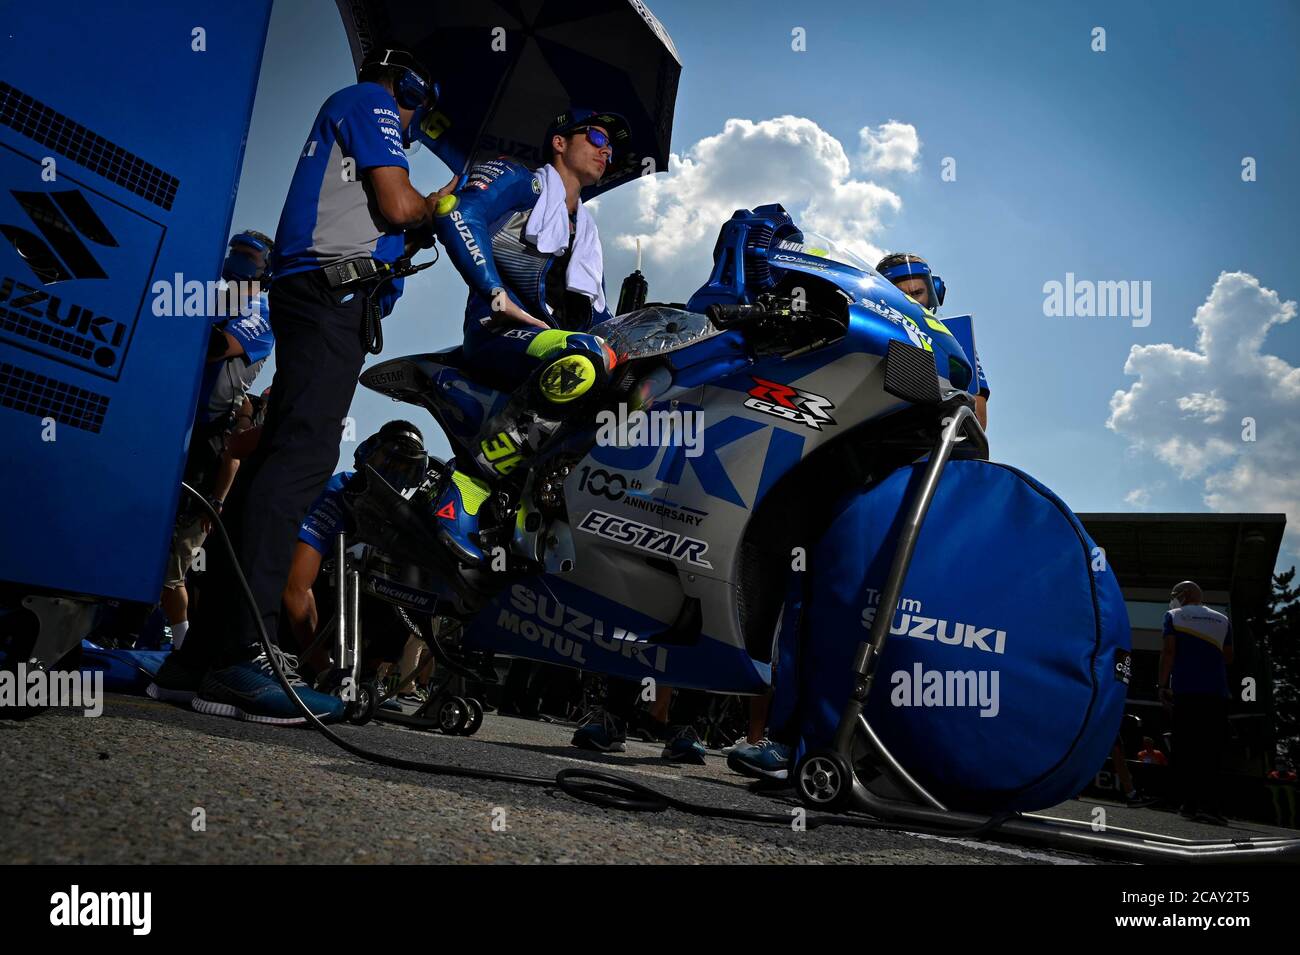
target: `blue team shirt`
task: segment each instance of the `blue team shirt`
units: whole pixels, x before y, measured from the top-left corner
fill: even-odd
[[[213,322],[214,327],[226,331],[242,345],[245,355],[208,363],[205,367],[199,394],[197,420],[206,423],[225,417],[247,393],[274,347],[274,336],[269,320],[268,296],[263,292],[257,299],[250,301],[249,315],[218,319]]]
[[[389,165],[410,171],[404,150],[398,106],[392,94],[376,83],[364,82],[338,91],[325,101],[313,124],[295,170],[276,233],[271,267],[277,278],[314,269],[351,258],[370,257],[389,263],[400,258],[404,248],[403,231],[383,220],[366,185],[364,171]],[[401,280],[389,283],[390,293],[386,311],[401,293]]]
[[[1176,694],[1202,694],[1229,697],[1223,650],[1232,645],[1231,627],[1227,617],[1213,609],[1198,605],[1189,605],[1166,612],[1162,634],[1175,637],[1174,663],[1171,678],[1171,687]]]
[[[343,498],[343,491],[356,472],[342,471],[333,475],[309,510],[299,529],[298,540],[309,545],[323,556],[333,553],[334,541],[340,531],[345,529],[346,513]]]

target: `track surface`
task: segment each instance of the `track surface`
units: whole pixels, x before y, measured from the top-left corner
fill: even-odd
[[[432,862],[753,863],[881,863],[1066,864],[1094,861],[1070,854],[911,834],[828,827],[807,831],[696,817],[679,812],[629,813],[592,806],[550,789],[396,771],[352,757],[312,730],[269,727],[201,714],[138,697],[109,695],[98,719],[58,710],[21,722],[0,722],[0,863],[428,863]],[[478,735],[465,739],[380,725],[340,728],[341,734],[370,749],[408,758],[549,777],[567,767],[595,764],[694,803],[789,812],[796,804],[790,791],[758,795],[713,752],[704,767],[670,764],[659,757],[661,746],[629,740],[626,754],[596,755],[569,746],[572,727],[488,715]],[[1167,813],[1107,806],[1109,823],[1202,838],[1222,836],[1225,830],[1188,824]],[[1093,806],[1072,800],[1051,813],[1085,820]],[[195,831],[196,809],[202,809],[206,828]],[[1270,831],[1241,824],[1249,832]]]

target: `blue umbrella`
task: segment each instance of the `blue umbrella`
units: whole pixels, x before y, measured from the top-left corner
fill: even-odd
[[[422,119],[420,139],[453,169],[462,173],[476,162],[505,155],[535,168],[543,163],[543,138],[551,120],[571,106],[621,114],[631,127],[629,141],[618,149],[603,181],[583,192],[586,199],[646,173],[667,169],[673,115],[681,65],[671,38],[645,4],[635,0],[337,0],[357,65],[371,48],[398,47],[412,51],[429,69],[442,90],[437,107]]]

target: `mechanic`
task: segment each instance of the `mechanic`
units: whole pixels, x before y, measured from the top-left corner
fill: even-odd
[[[356,479],[356,470],[335,473],[313,504],[300,526],[287,580],[282,596],[286,619],[300,649],[305,651],[316,638],[319,622],[314,586],[318,583],[323,560],[333,556],[338,532],[346,530],[347,514],[342,492]],[[421,431],[409,421],[392,420],[360,444],[354,454],[354,467],[358,470],[368,464],[394,488],[403,492],[418,486],[428,473],[428,459]],[[370,646],[363,648],[363,661],[395,660],[411,637],[421,641],[419,634],[408,633],[395,609],[379,600],[364,595],[361,600],[362,630]]]
[[[268,413],[259,444],[227,502],[225,523],[268,634],[276,638],[281,593],[288,575],[297,528],[336,463],[342,428],[377,321],[390,311],[402,290],[401,281],[367,282],[404,256],[408,239],[424,246],[439,194],[420,195],[410,184],[406,154],[419,114],[437,95],[429,74],[413,55],[399,49],[373,50],[362,63],[356,84],[334,93],[322,105],[303,146],[280,219],[271,266],[276,279],[270,294],[276,340],[276,369]],[[199,607],[184,648],[170,655],[154,683],[177,694],[203,693],[250,719],[278,720],[292,703],[280,688],[269,661],[259,647],[258,628],[224,548],[213,548],[208,560],[207,597]],[[313,693],[309,706],[334,720],[343,714],[341,701]]]
[[[613,351],[599,338],[587,333],[594,323],[610,318],[603,281],[603,258],[597,226],[580,199],[581,189],[597,184],[612,161],[614,148],[629,141],[628,123],[616,114],[572,108],[551,121],[543,145],[547,163],[534,172],[504,157],[476,165],[456,192],[438,201],[435,222],[438,237],[469,289],[465,320],[464,357],[467,369],[486,383],[514,392],[506,407],[485,426],[473,461],[460,462],[436,506],[444,541],[461,561],[472,566],[484,562],[478,532],[480,506],[500,484],[541,451],[579,399],[600,393],[615,362]]]
[[[239,463],[226,452],[230,437],[250,424],[241,413],[247,407],[249,390],[273,349],[274,337],[269,323],[267,297],[259,285],[266,278],[267,261],[273,246],[270,237],[251,229],[232,236],[221,273],[231,293],[224,316],[214,316],[183,480],[205,495],[210,503],[220,512]],[[208,532],[207,516],[187,495],[180,500],[160,602],[172,631],[174,648],[182,647],[187,634],[189,597],[185,578]]]
[[[921,257],[913,253],[891,253],[880,260],[875,270],[928,311],[936,315],[946,296],[946,287],[941,278],[933,273],[927,262]],[[987,429],[987,403],[990,391],[977,351],[973,358],[978,385],[978,393],[975,399],[975,411],[981,427]]]
[[[1183,581],[1175,585],[1170,594],[1170,608],[1164,618],[1158,689],[1160,702],[1172,712],[1173,736],[1173,768],[1182,800],[1180,812],[1184,817],[1215,824],[1227,823],[1220,811],[1218,776],[1227,739],[1227,721],[1229,692],[1226,668],[1235,659],[1230,621],[1224,614],[1204,606],[1202,589],[1194,581]]]

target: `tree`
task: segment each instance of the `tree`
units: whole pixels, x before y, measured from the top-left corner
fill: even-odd
[[[1271,671],[1276,735],[1278,752],[1287,756],[1293,764],[1300,762],[1300,588],[1295,587],[1296,569],[1294,565],[1289,571],[1272,576],[1273,590],[1264,626],[1263,641]]]

